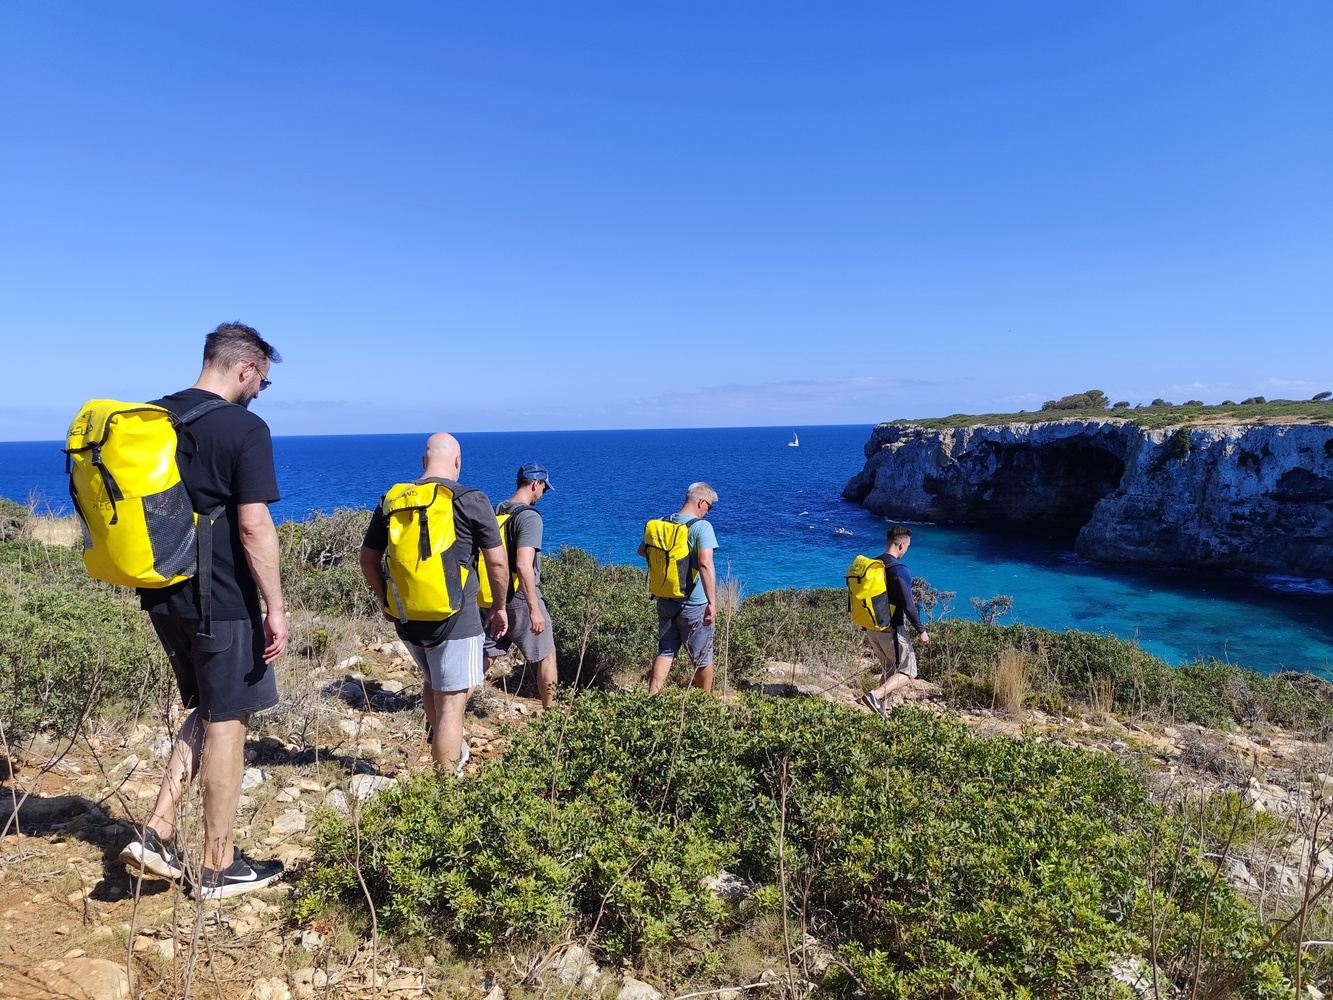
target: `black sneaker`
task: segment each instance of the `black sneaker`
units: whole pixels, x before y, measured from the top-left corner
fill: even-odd
[[[239,848],[234,848],[233,862],[225,869],[218,871],[203,867],[199,877],[190,889],[194,899],[209,900],[221,899],[266,887],[282,875],[285,866],[280,860],[254,861],[243,854]]]
[[[119,859],[132,874],[142,874],[170,880],[180,879],[184,873],[179,855],[176,849],[168,843],[151,827],[145,827],[140,836],[129,843],[119,854]]]
[[[861,699],[864,704],[874,712],[882,717],[884,716],[884,709],[882,704],[872,691],[865,694]]]

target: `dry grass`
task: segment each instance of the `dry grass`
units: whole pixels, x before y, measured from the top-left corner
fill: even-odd
[[[1014,719],[1021,719],[1025,713],[1025,705],[1029,689],[1029,669],[1026,656],[1017,650],[1011,648],[1002,650],[994,667],[992,685],[995,708]]]

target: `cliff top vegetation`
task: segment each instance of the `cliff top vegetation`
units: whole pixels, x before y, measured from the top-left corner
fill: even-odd
[[[1226,400],[1218,404],[1206,404],[1199,400],[1174,403],[1161,399],[1135,404],[1122,400],[1113,402],[1102,390],[1092,389],[1045,402],[1040,410],[1005,413],[965,414],[959,413],[937,418],[888,421],[892,423],[909,423],[929,429],[949,429],[971,426],[1019,423],[1041,423],[1065,420],[1120,420],[1149,429],[1216,424],[1257,424],[1308,423],[1333,424],[1333,395],[1323,391],[1310,400],[1267,399],[1261,396],[1250,397],[1237,402]]]

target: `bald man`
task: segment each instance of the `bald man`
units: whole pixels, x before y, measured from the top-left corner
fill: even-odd
[[[438,483],[453,494],[456,543],[451,551],[469,571],[462,592],[462,606],[452,615],[437,621],[400,621],[388,608],[382,557],[389,543],[388,522],[381,499],[366,532],[360,554],[360,566],[386,618],[395,622],[396,631],[423,674],[423,702],[431,735],[433,761],[441,770],[460,773],[465,751],[463,717],[470,692],[484,680],[483,647],[485,631],[498,638],[507,631],[507,612],[501,601],[489,613],[484,625],[477,601],[477,571],[484,562],[493,593],[506,593],[510,570],[497,521],[488,497],[480,490],[460,484],[461,449],[455,437],[446,433],[435,433],[427,440],[418,484]]]

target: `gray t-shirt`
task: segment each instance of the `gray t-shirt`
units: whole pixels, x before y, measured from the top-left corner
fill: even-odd
[[[514,514],[508,529],[512,534],[514,551],[510,555],[515,558],[519,547],[530,547],[534,549],[534,583],[539,589],[541,581],[541,554],[543,535],[543,519],[534,507],[528,506]],[[496,515],[505,514],[518,505],[509,500],[496,506]],[[526,600],[520,587],[515,594],[515,599]],[[517,573],[517,564],[510,567],[513,572]]]

